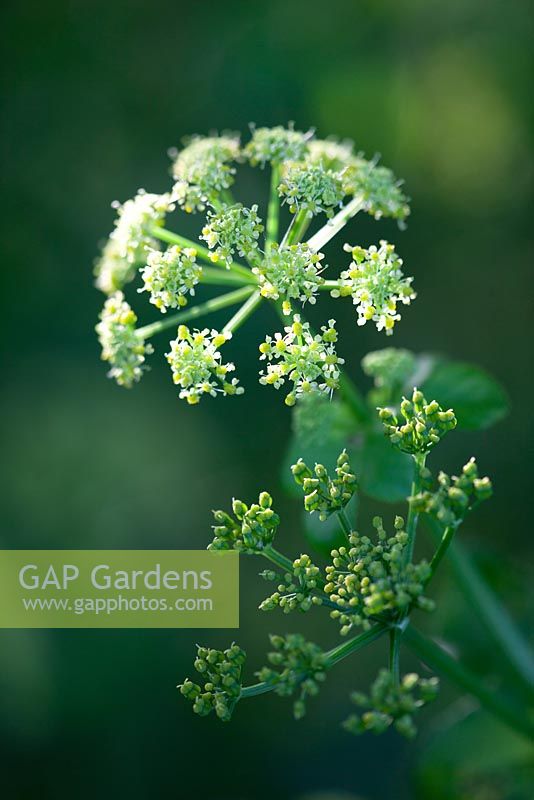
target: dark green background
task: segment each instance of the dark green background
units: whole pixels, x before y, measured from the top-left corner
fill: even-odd
[[[512,417],[487,433],[456,433],[441,455],[453,470],[476,452],[482,469],[494,478],[496,494],[463,534],[512,611],[525,620],[526,561],[532,550],[529,531],[532,441],[532,306],[532,6],[524,0],[305,1],[192,3],[50,0],[46,2],[6,2],[3,12],[2,291],[2,529],[0,546],[41,548],[204,547],[210,537],[210,509],[269,488],[284,518],[279,548],[300,553],[298,505],[283,496],[278,470],[291,420],[278,395],[255,384],[257,343],[276,322],[265,311],[253,318],[232,345],[248,395],[236,400],[205,401],[195,410],[178,401],[161,356],[139,386],[129,393],[106,381],[93,328],[102,299],[92,286],[91,267],[97,245],[112,225],[111,199],[128,199],[140,186],[159,192],[169,187],[167,149],[189,133],[294,121],[300,127],[351,138],[370,156],[376,152],[404,178],[414,205],[407,232],[398,234],[394,225],[357,219],[350,227],[350,241],[368,244],[385,235],[396,240],[420,295],[396,330],[395,345],[440,352],[485,366],[505,384],[512,402]],[[365,687],[385,656],[382,644],[332,674],[305,722],[293,723],[286,702],[268,695],[242,705],[230,726],[196,718],[174,688],[190,669],[196,637],[187,631],[18,632],[0,634],[0,761],[8,798],[181,797],[290,800],[310,791],[337,789],[368,798],[450,797],[439,780],[430,793],[419,774],[434,740],[469,703],[446,689],[415,747],[394,737],[352,739],[339,729],[349,689]],[[263,593],[252,559],[243,564],[241,644],[249,651],[251,671],[261,665],[269,630],[283,632],[301,623],[309,636],[331,647],[337,632],[321,620],[258,616],[254,609]],[[444,576],[434,631],[450,635],[471,662],[491,663],[482,632]],[[360,356],[387,343],[371,326],[357,330],[350,307],[339,318],[345,355],[356,378]],[[494,794],[457,794],[462,797],[509,798],[506,782],[489,779]],[[265,199],[265,175],[245,187],[251,199]],[[213,644],[228,642],[223,630],[199,637]],[[447,774],[464,774],[466,758]],[[193,235],[196,221],[186,220],[182,229]],[[492,753],[505,747],[498,733]]]

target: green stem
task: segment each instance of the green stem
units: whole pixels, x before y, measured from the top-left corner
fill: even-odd
[[[278,186],[280,182],[280,165],[272,163],[270,191],[266,227],[266,254],[268,252],[270,245],[277,241],[279,229],[279,215],[280,203],[278,193]]]
[[[430,565],[431,573],[427,581],[427,583],[431,580],[448,549],[453,539],[455,533],[457,529],[457,525],[452,525],[445,528],[440,542],[431,560]]]
[[[239,286],[248,285],[253,286],[258,284],[255,278],[252,274],[247,278],[230,270],[203,266],[200,282],[209,285],[230,285]]]
[[[156,334],[189,320],[196,319],[205,314],[212,313],[216,311],[238,303],[250,296],[254,291],[253,287],[246,286],[231,292],[218,296],[187,310],[183,310],[168,316],[160,321],[142,327],[137,330],[137,335],[145,340]]]
[[[481,576],[460,542],[454,541],[447,551],[448,559],[453,571],[454,578],[463,593],[468,605],[485,628],[488,635],[505,657],[517,676],[528,691],[532,693],[534,685],[534,657],[528,644],[512,618],[491,589]],[[430,517],[426,517],[427,521],[434,535],[441,537],[443,532],[442,526]]]
[[[336,280],[324,280],[318,287],[318,291],[330,291],[334,289],[340,289],[341,285],[340,281]]]
[[[481,683],[480,678],[453,658],[444,650],[425,636],[409,625],[404,634],[405,642],[418,657],[438,672],[443,674],[459,687],[476,697],[484,708],[492,713],[515,730],[531,738],[534,737],[534,723],[517,707],[506,698],[498,694]]]
[[[297,243],[301,240],[310,224],[312,217],[307,211],[302,209],[296,213],[296,214],[287,236],[286,245],[289,246]]]
[[[267,693],[273,691],[276,687],[271,683],[265,682],[261,682],[256,684],[245,687],[242,688],[239,697],[240,700]]]
[[[222,330],[223,333],[234,333],[252,314],[260,303],[262,299],[260,292],[257,289],[245,302],[241,307],[224,326]]]
[[[368,630],[337,646],[326,653],[328,668],[334,665],[349,655],[356,652],[374,641],[383,635],[388,628],[384,625],[378,624]]]
[[[406,530],[408,541],[404,553],[404,561],[405,565],[410,564],[413,558],[419,513],[414,510],[412,503],[409,503],[409,509]],[[424,467],[426,458],[425,454],[418,454],[413,456],[414,468],[414,475],[411,490],[411,496],[418,494],[421,488],[421,473]]]
[[[260,554],[282,569],[285,572],[293,573],[293,562],[270,545],[262,550]]]
[[[210,251],[201,245],[180,235],[159,226],[153,225],[147,228],[147,232],[152,236],[167,243],[195,249],[199,258],[200,258],[209,264],[213,264]],[[251,278],[256,282],[254,276],[251,276],[250,270],[246,267],[235,262],[232,262],[229,269],[243,276],[249,283]]]
[[[336,512],[342,528],[348,540],[352,532],[352,527],[349,520],[344,508],[341,508]]]
[[[345,226],[347,222],[361,210],[363,206],[363,197],[356,196],[339,212],[308,240],[308,244],[313,251],[318,252],[326,244]]]
[[[389,668],[394,680],[395,684],[399,685],[400,677],[400,646],[402,635],[402,631],[397,626],[389,631],[390,642],[389,659]]]

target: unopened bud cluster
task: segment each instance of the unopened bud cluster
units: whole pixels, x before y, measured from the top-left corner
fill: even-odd
[[[301,634],[290,634],[285,637],[272,635],[270,640],[274,650],[267,656],[272,667],[264,667],[256,673],[259,680],[273,685],[275,692],[281,696],[288,697],[298,692],[298,696],[293,705],[293,711],[296,719],[301,719],[306,713],[306,699],[318,694],[320,686],[326,678],[327,658],[325,654],[319,646],[307,641]]]
[[[272,544],[277,529],[281,519],[272,508],[272,497],[266,492],[261,492],[257,504],[252,504],[250,507],[240,500],[234,499],[232,505],[233,516],[221,510],[213,511],[216,524],[213,528],[214,532],[214,539],[208,547],[209,550],[238,550],[249,554],[259,553]]]
[[[396,414],[389,408],[379,408],[379,417],[383,423],[385,433],[393,444],[404,452],[414,455],[426,453],[441,440],[446,433],[456,427],[457,421],[452,409],[444,411],[435,399],[428,403],[421,391],[414,389],[411,400],[404,398],[400,407],[400,414],[404,421],[400,421]]]
[[[460,476],[448,476],[445,472],[440,472],[437,479],[437,487],[433,490],[424,491],[408,499],[415,511],[429,513],[445,526],[457,526],[462,522],[468,512],[481,502],[492,496],[492,484],[488,477],[479,477],[477,464],[473,457],[463,468]]]
[[[265,360],[269,362],[265,371],[260,372],[260,383],[280,388],[287,380],[293,383],[293,388],[285,398],[285,403],[290,406],[294,405],[300,395],[315,391],[331,394],[337,388],[340,374],[340,367],[345,361],[336,355],[335,346],[338,336],[335,326],[335,320],[329,320],[328,326],[322,326],[320,334],[312,335],[309,324],[300,321],[300,315],[294,315],[292,325],[284,328],[285,335],[278,333],[273,337],[267,336],[265,342],[260,345],[260,360]]]
[[[382,669],[371,687],[369,695],[358,692],[352,693],[351,698],[356,706],[369,709],[363,713],[351,715],[344,723],[345,729],[354,734],[361,734],[369,731],[380,735],[392,726],[402,735],[410,739],[416,735],[417,731],[413,717],[428,703],[436,698],[440,682],[434,677],[425,680],[414,673],[406,674],[398,684],[389,670]]]
[[[95,326],[102,349],[102,359],[108,362],[111,368],[108,375],[116,380],[119,385],[130,389],[142,376],[143,372],[146,368],[145,357],[152,352],[151,344],[146,344],[136,331],[137,316],[125,300],[122,292],[118,291],[107,299],[100,315],[100,322]]]
[[[315,464],[313,471],[301,458],[291,469],[296,483],[302,487],[304,494],[304,507],[310,513],[318,512],[320,521],[324,521],[332,514],[344,508],[352,497],[358,486],[356,475],[352,471],[349,458],[345,450],[338,457],[335,470],[335,477],[331,477],[323,464]]]
[[[185,680],[179,687],[181,694],[193,702],[193,711],[204,717],[213,711],[221,721],[229,721],[241,693],[242,679],[242,672],[246,659],[246,654],[237,644],[233,644],[225,651],[214,650],[199,646],[194,666],[197,672],[201,674],[206,680],[203,688],[189,679]]]
[[[368,321],[374,321],[378,331],[385,330],[387,335],[391,335],[396,322],[402,318],[398,310],[398,303],[408,305],[416,296],[411,286],[413,278],[405,278],[402,271],[402,261],[396,253],[393,246],[382,240],[379,248],[373,245],[367,249],[357,246],[345,245],[344,250],[351,253],[354,263],[346,270],[341,272],[338,287],[331,291],[333,297],[351,296],[358,313],[357,325],[363,326]]]
[[[233,164],[239,156],[240,146],[238,136],[224,136],[217,137],[194,137],[186,147],[176,156],[173,166],[173,175],[176,180],[173,190],[173,197],[183,210],[189,213],[205,210],[207,205],[217,201],[219,194],[230,187],[234,181],[235,169]]]
[[[361,626],[364,630],[370,628],[370,618],[381,614],[393,619],[405,613],[413,606],[425,610],[433,610],[434,603],[423,596],[426,581],[430,576],[430,567],[424,560],[418,564],[406,563],[405,552],[409,538],[404,530],[404,520],[397,516],[395,520],[395,535],[387,537],[381,517],[375,517],[372,522],[376,532],[376,541],[355,532],[349,535],[349,547],[341,547],[332,551],[332,564],[326,567],[326,583],[324,590],[338,607],[331,612],[331,617],[341,624],[341,635],[347,635],[353,626]]]
[[[281,577],[274,570],[267,570],[262,573],[262,577],[267,580],[280,580],[275,592],[264,600],[259,606],[260,610],[269,611],[279,608],[285,613],[297,610],[304,612],[308,611],[313,605],[319,605],[323,602],[316,592],[323,584],[320,574],[320,569],[313,563],[308,555],[304,554],[294,560],[291,572],[285,572]]]
[[[243,393],[243,388],[238,385],[238,379],[227,377],[235,368],[234,363],[223,363],[221,353],[217,349],[229,339],[232,335],[206,329],[191,331],[186,325],[179,325],[177,339],[170,341],[170,351],[165,355],[171,368],[174,384],[182,387],[179,396],[190,404],[197,404],[205,393],[214,397],[219,393],[229,396]]]

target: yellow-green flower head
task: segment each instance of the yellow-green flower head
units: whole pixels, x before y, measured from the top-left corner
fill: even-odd
[[[457,420],[452,409],[444,411],[436,400],[427,402],[422,392],[415,387],[410,401],[404,398],[400,406],[400,414],[404,422],[389,408],[378,408],[379,416],[384,426],[384,431],[394,445],[404,452],[414,455],[426,453],[440,441],[447,432],[454,429],[457,424]]]
[[[240,500],[234,499],[232,503],[233,516],[222,510],[212,512],[216,523],[213,527],[214,537],[212,543],[208,546],[208,550],[236,550],[248,554],[254,554],[261,553],[264,549],[272,544],[280,521],[278,514],[272,508],[272,497],[265,491],[260,493],[258,503],[254,503],[249,506]]]
[[[172,371],[173,382],[182,388],[178,396],[192,405],[198,403],[204,394],[215,396],[220,393],[226,396],[243,394],[244,389],[239,387],[237,378],[229,378],[229,374],[236,369],[233,363],[223,363],[219,347],[231,338],[231,333],[219,333],[215,330],[198,330],[190,331],[186,325],[179,325],[177,339],[170,341],[170,351],[165,355]]]
[[[307,152],[307,143],[312,134],[311,132],[305,133],[295,130],[291,127],[285,128],[281,126],[270,128],[265,127],[252,129],[252,138],[243,149],[243,156],[254,166],[260,165],[263,169],[266,163],[280,164],[285,161],[293,160],[298,161],[304,158]]]
[[[379,249],[374,245],[367,249],[357,246],[345,245],[344,250],[351,253],[354,263],[340,275],[339,286],[331,292],[333,297],[352,296],[354,304],[357,308],[358,316],[357,324],[361,326],[370,320],[375,322],[378,331],[385,330],[387,336],[391,334],[395,324],[401,317],[398,308],[399,302],[407,306],[416,296],[411,285],[413,278],[405,278],[402,271],[402,261],[396,253],[393,245],[381,240]]]
[[[131,281],[135,276],[137,266],[120,255],[118,242],[111,238],[106,241],[100,256],[96,261],[94,271],[96,287],[105,294],[112,294]]]
[[[203,211],[217,193],[228,188],[233,184],[235,171],[233,164],[240,156],[239,137],[232,135],[216,137],[193,137],[190,142],[176,157],[172,170],[176,183],[173,189],[173,197],[186,212]]]
[[[305,242],[294,245],[282,247],[275,243],[271,246],[262,264],[254,268],[253,272],[258,275],[261,295],[272,300],[282,299],[284,313],[289,315],[291,307],[291,300],[297,300],[303,303],[308,302],[314,305],[319,286],[324,282],[321,273],[325,267],[321,265],[321,261],[325,256],[321,253],[315,253]]]
[[[316,391],[331,394],[338,386],[341,366],[345,361],[338,357],[335,350],[337,335],[335,328],[335,320],[330,320],[327,326],[321,327],[321,333],[314,336],[311,332],[308,323],[301,323],[299,315],[294,315],[292,325],[284,328],[284,334],[276,333],[274,337],[268,336],[260,346],[260,359],[269,362],[265,371],[260,372],[260,384],[271,385],[278,389],[287,381],[293,382],[293,388],[284,400],[287,405],[292,406],[301,395]]]
[[[131,388],[134,383],[139,381],[146,367],[145,360],[146,355],[152,353],[152,348],[150,344],[146,344],[136,331],[137,316],[125,300],[122,292],[118,291],[106,300],[96,330],[102,349],[102,359],[108,362],[111,366],[108,376],[115,379],[120,386]]]
[[[197,658],[194,663],[195,669],[205,679],[204,688],[187,678],[178,688],[182,695],[193,703],[193,711],[201,716],[207,716],[212,710],[221,721],[229,721],[241,694],[243,669],[246,659],[246,653],[234,642],[228,650],[222,651],[198,646]]]
[[[215,263],[220,262],[229,268],[232,262],[232,256],[236,252],[241,256],[253,262],[258,259],[259,251],[258,240],[264,228],[260,218],[257,212],[258,206],[254,204],[251,208],[243,207],[240,203],[226,208],[217,213],[209,212],[207,222],[202,231],[200,238],[207,242],[208,248],[212,251],[211,258]]]
[[[290,210],[294,215],[297,211],[304,210],[311,216],[324,212],[328,217],[332,217],[335,209],[341,205],[346,192],[341,174],[325,168],[321,163],[308,163],[290,162],[284,166],[281,183],[278,188],[279,194],[288,205]]]
[[[172,246],[163,252],[156,250],[150,250],[147,257],[147,263],[140,271],[143,281],[143,287],[137,291],[149,293],[151,303],[164,313],[170,308],[184,307],[187,303],[187,294],[194,296],[195,292],[194,288],[198,283],[202,274],[202,268],[196,261],[196,250],[192,248],[182,248],[178,246]]]
[[[385,167],[377,165],[375,161],[368,161],[358,156],[354,166],[350,166],[344,174],[344,184],[348,194],[361,195],[364,210],[375,218],[390,217],[398,220],[401,225],[410,213],[409,201],[402,191],[402,182],[397,180],[391,170]]]
[[[464,465],[460,476],[449,476],[443,471],[439,473],[435,488],[430,481],[427,489],[409,498],[411,507],[418,512],[425,512],[435,517],[443,526],[456,526],[460,524],[467,514],[481,502],[492,496],[492,485],[489,477],[480,477],[475,459],[471,458],[468,463]]]
[[[141,189],[135,197],[122,204],[116,202],[112,204],[117,210],[118,216],[115,222],[115,229],[110,236],[116,248],[117,255],[131,264],[139,265],[144,262],[148,248],[157,249],[157,244],[147,231],[150,225],[162,226],[167,213],[173,210],[174,206],[169,193],[160,195],[148,193]]]

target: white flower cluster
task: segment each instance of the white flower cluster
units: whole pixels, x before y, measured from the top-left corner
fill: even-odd
[[[284,166],[282,181],[278,188],[279,195],[288,204],[291,214],[304,209],[310,217],[324,212],[328,217],[332,217],[335,208],[340,206],[346,193],[343,181],[340,174],[324,167],[321,163],[291,162]]]
[[[402,190],[402,182],[397,180],[391,170],[385,167],[377,165],[375,161],[368,161],[362,158],[357,158],[357,164],[348,168],[345,174],[345,185],[348,193],[361,195],[363,199],[363,209],[377,220],[383,217],[390,217],[398,220],[401,228],[410,211],[408,200]]]
[[[396,253],[393,246],[382,240],[379,249],[374,245],[367,249],[358,246],[344,245],[344,250],[351,253],[354,263],[340,275],[339,287],[331,291],[332,297],[351,296],[358,312],[358,325],[363,325],[370,320],[374,321],[378,331],[385,330],[389,336],[392,332],[395,324],[401,317],[397,310],[397,303],[409,304],[416,296],[411,285],[413,278],[405,278],[402,271],[402,261]]]
[[[285,128],[281,126],[271,128],[262,127],[253,130],[251,140],[243,149],[243,156],[254,166],[260,165],[263,169],[266,163],[280,164],[285,161],[301,161],[307,153],[307,140],[311,137],[311,132],[306,134],[295,130],[291,127]]]
[[[265,341],[260,346],[260,360],[268,360],[266,371],[260,372],[260,384],[274,386],[277,390],[288,380],[293,383],[293,388],[285,398],[285,403],[292,407],[301,395],[315,391],[331,394],[338,386],[341,367],[345,361],[338,357],[335,350],[337,335],[335,328],[335,320],[329,320],[328,325],[321,328],[322,333],[313,336],[308,323],[302,323],[299,315],[294,315],[292,325],[284,328],[285,336],[277,332],[274,337],[267,336]]]
[[[266,298],[276,300],[282,297],[284,314],[289,314],[291,309],[291,300],[298,300],[304,303],[308,300],[312,305],[317,300],[315,296],[324,279],[319,275],[324,268],[320,262],[325,256],[321,253],[314,253],[305,242],[280,248],[277,244],[272,245],[262,265],[253,269],[254,273],[258,275],[260,286],[260,293]]]
[[[125,300],[122,292],[118,291],[107,299],[100,315],[100,321],[95,328],[102,348],[102,359],[108,362],[111,366],[108,376],[115,379],[118,384],[130,389],[134,383],[140,380],[145,369],[145,356],[153,352],[152,346],[145,343],[135,330],[137,316]]]
[[[202,267],[196,261],[196,250],[192,248],[182,248],[178,246],[172,246],[163,252],[156,250],[150,250],[147,257],[147,263],[140,270],[144,286],[137,291],[142,292],[148,292],[150,296],[150,302],[164,314],[168,308],[184,307],[187,303],[187,293],[194,297],[195,292],[194,288],[198,283],[202,274]]]
[[[251,261],[256,260],[259,252],[258,239],[264,228],[257,212],[258,206],[254,204],[251,208],[243,207],[240,203],[226,208],[217,213],[209,212],[207,222],[202,231],[201,238],[205,241],[212,252],[211,259],[215,262],[222,262],[228,269],[232,262],[232,256],[236,251],[241,256]]]
[[[244,390],[240,385],[237,378],[228,379],[228,374],[236,369],[233,363],[222,363],[222,358],[218,348],[231,338],[231,334],[206,329],[190,331],[186,325],[179,325],[177,338],[170,342],[170,351],[165,355],[171,367],[174,384],[181,387],[179,397],[192,405],[197,404],[205,393],[215,397],[219,392],[226,396],[243,394]]]
[[[157,248],[157,242],[147,233],[147,227],[151,225],[161,226],[167,213],[173,210],[174,206],[170,194],[159,194],[147,193],[141,189],[136,196],[122,204],[115,202],[111,205],[118,211],[115,227],[103,249],[102,255],[95,266],[96,283],[97,287],[108,294],[120,289],[135,276],[136,268],[144,262],[148,248]]]
[[[227,189],[233,184],[235,171],[231,163],[238,159],[240,152],[239,138],[235,136],[221,136],[219,137],[195,137],[177,156],[173,165],[173,175],[176,180],[173,190],[173,197],[186,212],[202,211],[222,191]]]
[[[320,139],[313,139],[308,144],[308,154],[307,159],[309,162],[322,165],[326,169],[337,171],[342,171],[348,167],[357,165],[358,160],[353,153],[353,146],[350,141],[340,142],[334,139],[318,140]]]

